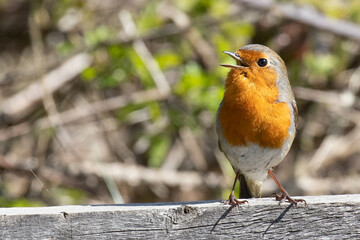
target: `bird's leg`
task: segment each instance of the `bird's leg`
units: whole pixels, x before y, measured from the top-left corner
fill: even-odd
[[[306,206],[307,204],[305,200],[303,199],[295,199],[291,198],[287,192],[282,186],[278,180],[276,178],[272,171],[269,168],[268,173],[273,179],[277,185],[280,189],[282,193],[282,195],[281,196],[275,193],[272,195],[275,195],[276,200],[279,201],[279,204],[285,201],[288,201],[289,203],[293,203],[296,207],[298,202],[303,202],[305,205]]]
[[[237,171],[236,174],[232,189],[231,193],[228,200],[224,201],[225,204],[231,204],[233,206],[239,206],[241,204],[248,203],[248,201],[247,200],[241,201],[237,199],[236,198],[234,192],[235,186],[236,188],[236,183],[238,179],[238,178],[240,175],[240,171]]]

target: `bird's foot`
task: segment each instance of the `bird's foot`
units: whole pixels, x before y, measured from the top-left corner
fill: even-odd
[[[247,202],[249,201],[245,200],[242,201],[237,199],[236,198],[234,194],[234,192],[231,192],[231,193],[228,200],[225,200],[221,202],[228,205],[231,205],[235,207],[236,206],[238,206],[245,203],[249,203]]]
[[[275,198],[278,202],[279,200],[279,205],[284,202],[286,201],[287,202],[294,204],[296,207],[297,205],[297,203],[304,203],[306,207],[307,205],[307,204],[305,200],[303,199],[297,199],[291,198],[287,192],[285,192],[287,191],[283,192],[281,196],[275,193],[274,193],[271,195],[276,197]]]

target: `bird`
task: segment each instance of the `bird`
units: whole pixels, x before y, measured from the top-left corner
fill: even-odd
[[[216,126],[219,147],[231,164],[236,174],[232,189],[229,198],[226,202],[234,206],[242,204],[249,201],[236,199],[234,191],[238,179],[240,183],[239,198],[257,198],[261,197],[263,183],[270,174],[281,191],[281,195],[273,193],[278,203],[287,202],[297,205],[300,201],[306,204],[305,200],[292,198],[279,182],[273,173],[273,168],[279,164],[286,156],[294,140],[298,116],[298,110],[292,89],[289,81],[285,63],[279,55],[268,47],[258,44],[249,44],[234,52],[222,51],[235,60],[237,64],[221,64],[222,67],[230,68],[225,83],[225,89],[223,98],[219,105],[216,117]]]

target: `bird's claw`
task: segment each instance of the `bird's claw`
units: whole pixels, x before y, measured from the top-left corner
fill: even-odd
[[[232,205],[233,207],[238,206],[242,204],[248,203],[248,201],[246,200],[241,200],[243,201],[236,199],[236,198],[233,192],[230,195],[228,200],[225,200],[221,202],[227,205]]]
[[[291,198],[287,192],[283,192],[281,196],[275,193],[274,193],[271,195],[276,197],[275,198],[278,202],[279,200],[279,205],[284,202],[286,201],[287,202],[294,204],[296,207],[297,205],[297,203],[304,203],[306,207],[307,206],[307,202],[303,199],[297,199]]]

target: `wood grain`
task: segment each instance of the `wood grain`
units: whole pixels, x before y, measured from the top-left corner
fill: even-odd
[[[219,201],[190,202],[172,203],[155,203],[111,205],[65,206],[30,208],[0,208],[0,239],[156,239],[276,239],[360,239],[360,194],[355,195],[319,196],[302,197],[307,201],[308,206],[300,205],[296,207],[286,203],[279,205],[273,198],[250,199],[249,203],[235,208],[223,204]]]

